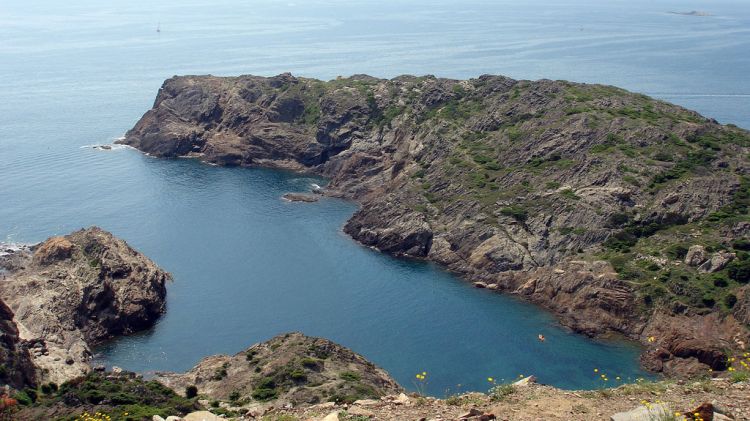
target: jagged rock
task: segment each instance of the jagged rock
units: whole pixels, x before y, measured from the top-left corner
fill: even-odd
[[[152,417],[152,421],[166,421],[165,419],[158,415],[153,415]]]
[[[698,269],[704,273],[710,273],[719,271],[723,269],[736,257],[736,253],[731,253],[724,251],[720,251],[712,255],[710,259],[701,264]]]
[[[532,384],[536,383],[536,377],[532,375],[533,376],[528,376],[524,378],[513,383],[513,386],[522,386],[520,387],[528,386]]]
[[[611,421],[649,421],[655,419],[661,419],[661,418],[673,415],[670,408],[668,406],[661,404],[654,404],[649,407],[641,406],[626,412],[622,412],[614,414],[610,418]]]
[[[684,260],[685,264],[696,267],[704,263],[707,259],[707,254],[704,246],[700,245],[694,245],[689,248]]]
[[[0,258],[0,266],[8,269],[7,279],[0,283],[0,297],[14,312],[14,321],[23,340],[36,344],[32,358],[38,381],[61,383],[90,371],[91,347],[109,338],[138,331],[150,327],[165,310],[166,281],[171,277],[145,256],[132,249],[123,241],[95,226],[61,237],[53,237],[29,250],[23,250]]]

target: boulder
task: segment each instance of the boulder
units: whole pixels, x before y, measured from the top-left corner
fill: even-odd
[[[184,418],[183,416],[183,421],[225,421],[225,419],[208,411],[197,411],[187,414]]]
[[[696,267],[704,263],[707,259],[707,254],[704,246],[700,245],[694,245],[689,248],[684,260],[685,264]]]
[[[711,273],[716,272],[725,268],[736,256],[736,254],[724,251],[720,251],[713,254],[710,259],[709,259],[699,266],[698,271],[705,273]]]
[[[629,411],[617,413],[610,417],[610,421],[648,421],[660,419],[667,419],[667,417],[673,414],[668,406],[661,404],[654,404],[649,406],[640,406]]]

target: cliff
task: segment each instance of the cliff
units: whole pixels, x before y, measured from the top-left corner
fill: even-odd
[[[12,311],[12,324],[17,327],[18,336],[29,351],[34,369],[34,383],[54,382],[58,384],[90,372],[91,347],[114,336],[128,334],[150,327],[165,310],[166,282],[170,276],[151,261],[108,232],[92,227],[61,237],[53,237],[38,245],[0,257],[0,267],[5,268],[4,279],[0,280],[0,298]]]
[[[161,88],[153,105],[121,142],[157,157],[193,157],[218,165],[279,167],[319,174],[331,178],[325,194],[355,199],[363,205],[343,229],[356,240],[391,254],[433,260],[479,286],[523,297],[554,312],[567,327],[591,335],[621,333],[649,347],[643,358],[647,367],[672,374],[690,374],[707,369],[723,370],[724,349],[744,349],[748,336],[749,231],[750,180],[747,176],[750,133],[737,127],[725,126],[678,106],[609,86],[543,80],[523,81],[488,75],[464,81],[437,78],[404,76],[387,80],[361,75],[324,82],[285,74],[269,78],[250,76],[231,77],[191,76],[170,78]]]

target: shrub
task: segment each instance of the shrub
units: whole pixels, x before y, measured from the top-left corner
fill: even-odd
[[[742,283],[746,283],[750,282],[750,260],[735,260],[728,265],[727,272],[730,278],[738,282]]]
[[[674,244],[667,247],[664,252],[666,256],[670,257],[672,259],[679,260],[683,259],[686,255],[688,251],[688,247],[684,245],[680,244]]]
[[[523,207],[519,205],[510,205],[512,206],[502,208],[499,212],[503,215],[512,217],[520,222],[525,222],[528,216],[527,210]]]
[[[724,303],[726,307],[730,309],[733,308],[737,301],[737,296],[733,294],[729,294],[724,297]]]
[[[198,389],[195,385],[191,385],[186,387],[185,392],[186,397],[189,399],[196,397],[198,393]]]
[[[354,372],[348,371],[346,371],[341,373],[339,377],[344,380],[347,381],[357,381],[361,378],[359,374]]]
[[[498,384],[490,389],[489,394],[490,398],[494,401],[499,401],[504,399],[508,396],[515,392],[515,387],[511,384]]]

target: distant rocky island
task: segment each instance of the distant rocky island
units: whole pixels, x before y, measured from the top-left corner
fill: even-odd
[[[674,14],[688,16],[711,16],[711,14],[707,12],[693,10],[693,11],[686,12],[672,11],[671,11],[667,13]]]
[[[229,77],[195,76],[173,77],[164,83],[153,106],[120,142],[157,157],[192,157],[216,165],[277,167],[318,174],[331,179],[324,194],[357,200],[363,206],[346,224],[344,230],[359,242],[394,255],[433,260],[478,286],[521,297],[552,311],[564,325],[589,336],[621,334],[644,344],[643,365],[654,371],[685,376],[726,369],[729,351],[744,350],[748,343],[750,260],[750,184],[748,160],[750,132],[733,126],[726,126],[681,107],[610,86],[544,80],[526,81],[487,75],[469,80],[403,76],[388,80],[361,75],[326,82],[284,74],[273,77]]]

